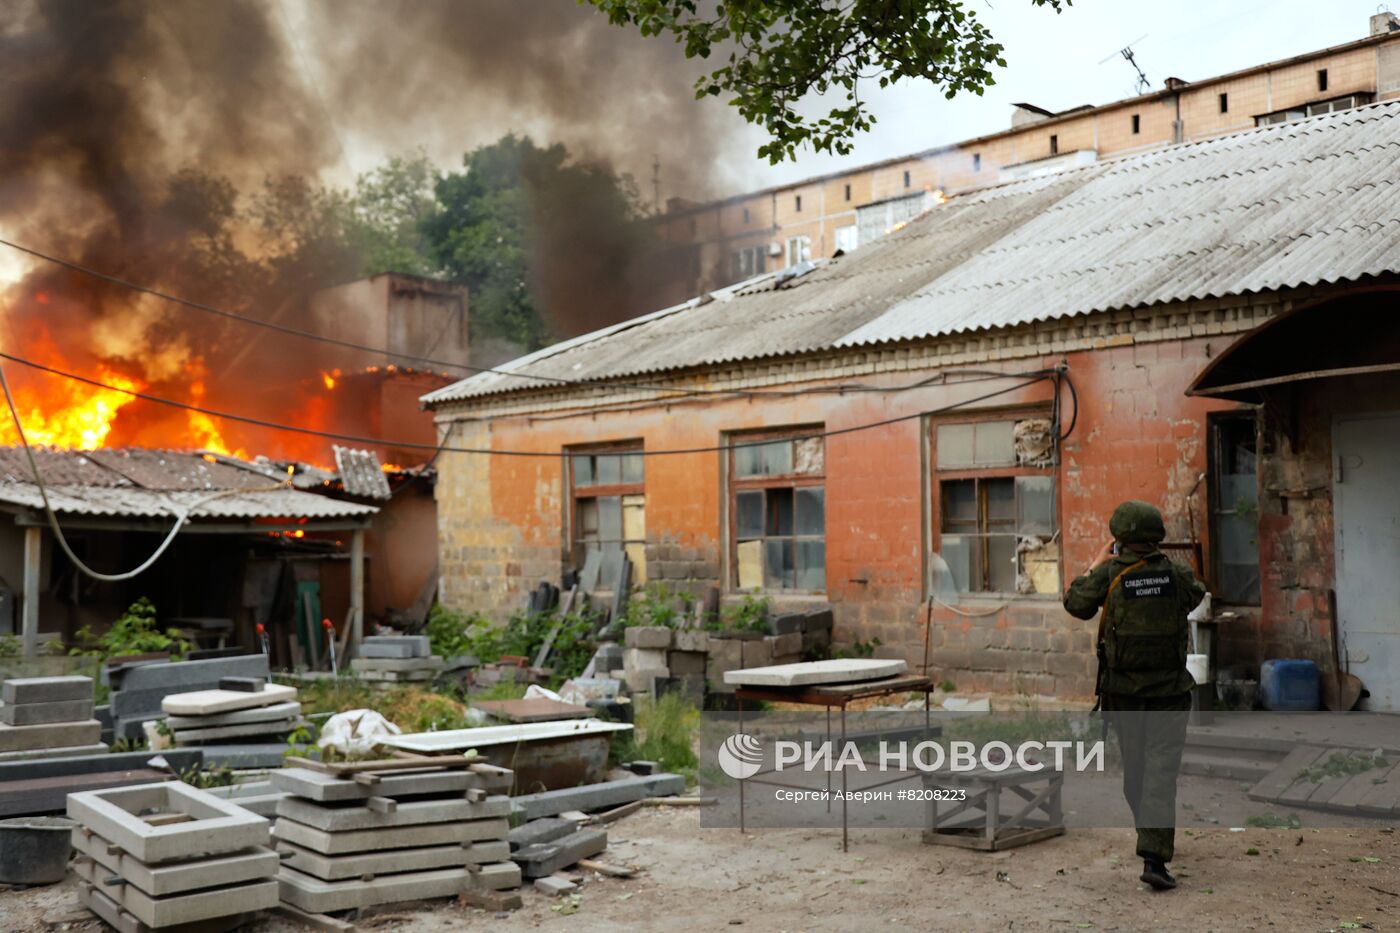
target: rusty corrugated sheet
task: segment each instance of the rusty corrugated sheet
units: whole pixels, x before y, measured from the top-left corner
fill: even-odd
[[[1400,184],[1393,167],[1400,152],[1400,100],[1150,152],[959,195],[871,245],[786,282],[774,275],[540,351],[499,368],[546,379],[590,382],[710,366],[744,360],[923,339],[1123,308],[1332,282],[1355,281],[1400,269]],[[547,385],[542,380],[485,372],[422,397],[428,406]]]
[[[121,487],[51,486],[46,483],[45,487],[54,510],[59,513],[119,517],[172,517],[179,509],[209,499],[210,491],[161,491]],[[366,516],[377,512],[374,507],[288,489],[272,490],[242,490],[200,504],[191,514],[191,518],[326,518]],[[36,509],[43,508],[38,487],[32,484],[0,483],[0,502]]]

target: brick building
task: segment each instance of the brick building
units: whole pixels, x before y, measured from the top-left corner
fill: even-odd
[[[897,158],[703,204],[674,198],[658,222],[661,239],[669,244],[665,284],[652,283],[660,306],[762,273],[859,247],[953,193],[1160,148],[1400,96],[1400,19],[1387,12],[1371,17],[1370,35],[1357,41],[1195,82],[1169,78],[1164,88],[1126,100],[1053,112],[1030,103],[1016,106],[1008,130]]]
[[[523,605],[526,590],[596,551],[634,556],[645,577],[697,588],[718,584],[729,599],[760,591],[782,606],[832,602],[838,643],[880,642],[878,652],[922,663],[929,607],[932,668],[966,688],[1078,697],[1092,692],[1092,625],[1066,615],[1058,594],[1101,546],[1112,506],[1130,496],[1160,503],[1179,557],[1196,562],[1233,620],[1221,625],[1218,665],[1282,656],[1327,657],[1329,589],[1337,589],[1353,669],[1371,686],[1378,708],[1396,708],[1400,627],[1357,581],[1388,559],[1400,565],[1400,544],[1377,523],[1400,521],[1400,501],[1375,479],[1396,473],[1389,449],[1399,403],[1400,328],[1388,310],[1400,278],[1400,196],[1392,170],[1400,142],[1400,102],[1369,105],[955,194],[892,234],[841,258],[774,273],[541,351],[425,396],[447,445],[495,453],[444,452],[438,463],[440,597],[450,606],[503,613]],[[1339,544],[1368,541],[1360,564]]]

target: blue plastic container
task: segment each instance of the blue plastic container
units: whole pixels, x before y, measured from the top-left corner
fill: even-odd
[[[1280,711],[1314,711],[1320,708],[1320,675],[1316,665],[1312,660],[1292,659],[1271,659],[1263,662],[1260,669],[1259,698],[1265,709]]]

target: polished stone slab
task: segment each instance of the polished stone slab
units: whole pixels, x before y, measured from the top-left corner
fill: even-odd
[[[269,684],[260,692],[249,692],[215,689],[168,695],[162,700],[161,708],[166,715],[197,716],[232,712],[255,707],[261,707],[297,700],[297,689],[287,685]]]
[[[834,659],[733,670],[724,673],[725,684],[744,686],[773,686],[782,687],[846,683],[872,680],[899,675],[907,670],[907,662],[897,659]]]

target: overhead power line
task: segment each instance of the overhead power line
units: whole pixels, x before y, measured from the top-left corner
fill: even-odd
[[[288,335],[349,349],[408,360],[418,363],[481,374],[486,373],[556,385],[600,390],[629,389],[690,395],[764,396],[772,393],[757,390],[689,388],[612,381],[605,383],[538,375],[488,367],[481,367],[395,351],[388,348],[363,344],[256,318],[169,293],[156,288],[136,283],[48,253],[0,237],[0,244],[42,260],[114,285],[227,319]]]
[[[369,445],[480,455],[554,459],[567,455],[563,452],[530,451],[461,447],[373,437],[309,428],[207,408],[107,383],[1,351],[0,357],[46,373],[171,407],[264,428]],[[930,410],[916,412],[878,421],[826,431],[801,433],[785,439],[794,440],[825,438],[856,433],[950,411],[1026,388],[1043,380],[1057,378],[1053,371],[1035,374],[1012,386]],[[721,452],[765,445],[772,440],[675,449],[643,450],[628,453],[650,457]],[[1008,379],[1027,374],[1008,374]]]

